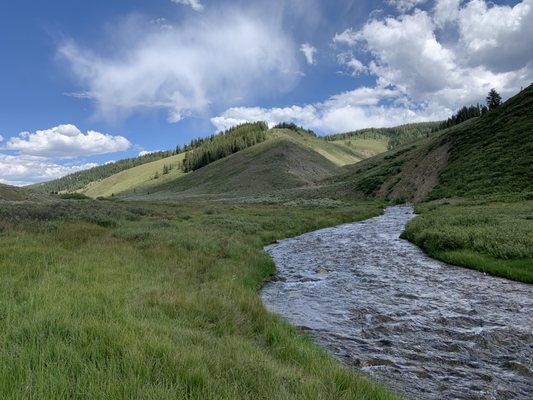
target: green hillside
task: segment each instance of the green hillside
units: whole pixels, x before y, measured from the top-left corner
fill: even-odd
[[[507,101],[501,106],[480,117],[451,129],[443,139],[444,144],[450,147],[447,165],[439,175],[439,182],[429,197],[432,199],[455,196],[467,196],[516,194],[533,191],[533,84]]]
[[[369,128],[326,136],[325,139],[331,141],[341,141],[363,139],[372,139],[380,141],[386,141],[388,149],[393,149],[400,146],[418,139],[428,137],[430,133],[439,130],[442,124],[439,120],[435,122],[426,122],[406,124],[394,127],[384,128]]]
[[[280,190],[311,186],[324,179],[340,172],[342,168],[309,147],[301,144],[287,133],[288,137],[277,137],[219,160],[170,182],[159,185],[147,190],[136,190],[136,193],[128,192],[127,197],[136,197],[150,195],[150,199],[165,199],[206,195],[242,196],[271,194]]]
[[[257,150],[244,149],[236,153],[245,152],[242,156],[234,158],[230,156],[223,157],[224,163],[211,162],[197,171],[208,168],[201,173],[196,173],[191,177],[185,179],[181,164],[187,152],[165,158],[128,169],[100,180],[93,181],[78,191],[90,197],[105,197],[120,195],[132,196],[138,194],[145,195],[156,192],[185,191],[189,194],[250,193],[257,189],[259,194],[267,191],[300,187],[332,175],[341,171],[338,167],[355,163],[386,150],[386,141],[375,139],[364,139],[344,141],[326,141],[302,129],[297,130],[283,129],[272,129],[267,132],[266,142],[273,142],[268,146],[255,145]],[[277,147],[290,146],[276,154],[279,159],[287,158],[285,167],[282,162],[279,166],[266,154],[260,157],[264,149],[272,149],[272,146]],[[226,175],[235,173],[237,169],[243,173],[233,179],[238,183],[228,185]],[[198,152],[204,147],[213,147],[213,139],[207,142],[198,144],[192,152]],[[164,165],[173,167],[167,174],[163,174]],[[309,172],[315,169],[311,166],[316,158],[317,165],[315,173]],[[277,170],[285,168],[293,171],[286,174]],[[307,167],[298,165],[297,158]],[[241,168],[252,168],[247,172]],[[179,182],[171,183],[180,177]],[[300,170],[305,171],[299,177]],[[295,153],[291,154],[292,149],[296,149]],[[254,161],[257,156],[261,161]],[[216,169],[222,165],[220,172]],[[255,178],[254,173],[260,174]],[[253,183],[248,186],[247,181]]]
[[[181,168],[181,163],[184,157],[184,153],[172,156],[148,163],[143,164],[120,172],[104,179],[92,182],[78,192],[94,198],[99,197],[107,197],[120,194],[127,191],[139,188],[141,190],[150,188],[175,179],[184,174]],[[165,166],[170,168],[165,175]]]
[[[376,139],[355,138],[353,139],[338,140],[331,142],[327,142],[338,146],[342,146],[346,147],[354,152],[359,155],[362,159],[368,158],[387,151],[388,149],[388,138]]]
[[[447,159],[447,147],[439,145],[438,138],[443,136],[446,132],[442,132],[429,139],[422,139],[418,141],[378,155],[351,166],[347,166],[341,174],[326,181],[320,192],[331,196],[350,197],[376,197],[400,201],[400,200],[417,201],[424,199],[435,186],[438,180],[438,174],[445,164]]]
[[[174,153],[171,151],[164,151],[147,154],[142,156],[130,158],[108,163],[89,169],[76,172],[54,180],[30,186],[35,190],[48,193],[73,192],[82,189],[89,184],[108,177],[125,170],[147,163],[164,158],[168,157]]]
[[[323,138],[317,137],[303,130],[296,131],[285,129],[271,129],[271,133],[273,137],[281,137],[286,138],[310,149],[318,153],[329,160],[336,165],[341,166],[357,163],[363,159],[373,156],[381,152],[386,151],[387,143],[386,139],[376,139],[345,141],[341,140],[337,141],[328,141]]]
[[[201,168],[217,160],[225,157],[267,140],[268,136],[268,125],[264,122],[257,122],[255,123],[247,123],[241,124],[219,133],[210,137],[201,144],[190,151],[186,151],[183,163],[183,168],[184,172],[190,172]]]
[[[135,193],[132,186],[128,191],[123,193],[123,197],[144,198],[148,195],[150,199],[171,199],[179,197],[192,197],[210,195],[235,197],[242,196],[259,196],[299,188],[313,187],[325,179],[341,173],[343,166],[356,163],[385,149],[387,143],[381,140],[370,139],[355,143],[326,141],[303,129],[274,128],[267,132],[267,140],[221,159],[171,181],[156,181],[149,187],[135,187]]]
[[[0,201],[13,201],[36,200],[41,200],[46,198],[47,196],[40,193],[35,192],[31,189],[2,184],[0,184]]]
[[[450,197],[464,196],[469,197],[487,195],[516,195],[533,192],[533,98],[533,84],[497,108],[480,117],[474,118],[445,130],[429,134],[429,137],[420,139],[349,167],[345,173],[333,179],[329,190],[337,190],[343,194],[359,194],[397,200],[417,201]]]

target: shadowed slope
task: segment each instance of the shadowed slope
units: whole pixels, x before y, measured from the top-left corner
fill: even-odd
[[[215,162],[173,181],[143,192],[138,190],[135,197],[148,195],[152,198],[168,198],[204,195],[250,195],[271,193],[281,190],[313,185],[320,180],[340,172],[341,168],[315,151],[288,138],[279,137],[252,147]]]

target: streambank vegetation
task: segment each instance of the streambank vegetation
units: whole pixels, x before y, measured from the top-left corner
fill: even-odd
[[[433,257],[451,264],[471,268],[497,276],[528,283],[533,283],[533,200],[494,201],[491,197],[483,199],[459,199],[424,203],[417,206],[416,211],[421,214],[408,224],[402,236],[421,247]]]

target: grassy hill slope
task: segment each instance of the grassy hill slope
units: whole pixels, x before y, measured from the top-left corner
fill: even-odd
[[[431,199],[455,196],[471,196],[502,194],[517,194],[521,192],[533,192],[533,84],[507,101],[501,106],[483,116],[459,125],[454,129],[450,129],[448,134],[443,138],[450,148],[448,162],[439,176],[439,183],[430,195]]]
[[[140,165],[164,158],[168,157],[174,153],[171,151],[160,151],[132,158],[124,159],[73,173],[54,180],[36,184],[29,186],[34,190],[47,193],[61,193],[74,192],[83,188],[93,182],[103,179],[120,172],[134,167]]]
[[[90,183],[79,192],[94,198],[102,196],[107,197],[136,189],[145,190],[180,177],[183,173],[180,166],[184,156],[184,153],[179,154],[141,165],[125,170],[101,180],[95,181]],[[167,174],[163,174],[164,166],[171,166],[172,168]],[[159,176],[155,179],[156,174]]]
[[[208,169],[200,173],[195,171],[185,175],[179,167],[184,157],[184,153],[148,163],[125,170],[104,179],[92,182],[79,191],[90,197],[118,195],[131,196],[137,194],[145,195],[156,192],[187,192],[187,195],[231,193],[251,194],[255,191],[260,194],[270,190],[289,189],[315,183],[319,180],[341,171],[338,167],[355,163],[387,149],[385,140],[368,139],[332,142],[321,139],[304,130],[272,129],[268,133],[268,145],[256,144],[257,150],[243,149],[244,154],[238,157],[229,156],[221,160],[208,165],[199,170]],[[163,165],[172,165],[173,169],[166,175],[162,175]],[[292,171],[286,174],[280,172],[280,168]],[[307,166],[298,165],[298,159],[302,160]],[[313,160],[316,160],[316,168],[312,168]],[[236,174],[236,170],[240,171],[236,177],[227,178]],[[159,179],[154,179],[155,173],[159,173]],[[268,148],[269,154],[263,154]]]
[[[434,133],[427,138],[413,142],[349,167],[345,173],[333,180],[332,190],[338,190],[346,194],[357,193],[396,200],[404,200],[417,201],[457,196],[506,195],[533,192],[533,99],[533,85],[515,96],[496,109],[478,118],[474,118],[448,129]]]
[[[437,182],[439,172],[447,161],[447,147],[441,144],[437,139],[443,135],[439,134],[431,139],[422,139],[418,141],[378,155],[354,165],[347,166],[343,173],[330,179],[322,191],[332,196],[349,197],[376,197],[394,200],[420,201],[433,189]]]
[[[178,197],[186,197],[202,195],[222,195],[239,196],[268,194],[281,190],[313,185],[327,177],[339,173],[341,168],[312,149],[286,137],[278,137],[249,148],[212,163],[200,169],[183,176],[171,182],[161,184],[148,190],[136,190],[135,195],[130,191],[127,195],[136,197],[150,195],[150,199],[166,199]]]
[[[37,193],[27,188],[17,187],[9,185],[0,184],[0,201],[17,201],[32,200],[43,199],[47,197],[45,194]]]
[[[325,140],[314,136],[304,131],[297,132],[286,129],[272,129],[270,132],[273,137],[280,137],[288,139],[315,151],[337,165],[342,166],[356,163],[364,159],[386,151],[387,147],[387,139],[381,139],[354,140],[350,141],[346,140],[332,141]]]

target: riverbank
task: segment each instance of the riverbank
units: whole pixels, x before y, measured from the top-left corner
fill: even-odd
[[[492,275],[527,283],[533,283],[533,201],[515,199],[504,202],[488,198],[479,200],[455,199],[418,204],[415,209],[420,215],[408,224],[402,236],[424,249],[430,256],[448,263],[481,271]]]
[[[0,303],[0,398],[5,399],[35,398],[42,399],[73,398],[216,399],[390,399],[395,397],[379,384],[372,382],[335,360],[313,344],[308,337],[266,311],[257,293],[258,285],[274,271],[274,264],[262,250],[263,246],[276,240],[324,227],[375,216],[382,212],[383,203],[365,202],[327,206],[296,206],[288,204],[254,204],[190,203],[175,205],[82,200],[67,200],[53,203],[0,203],[0,289],[3,294]]]

